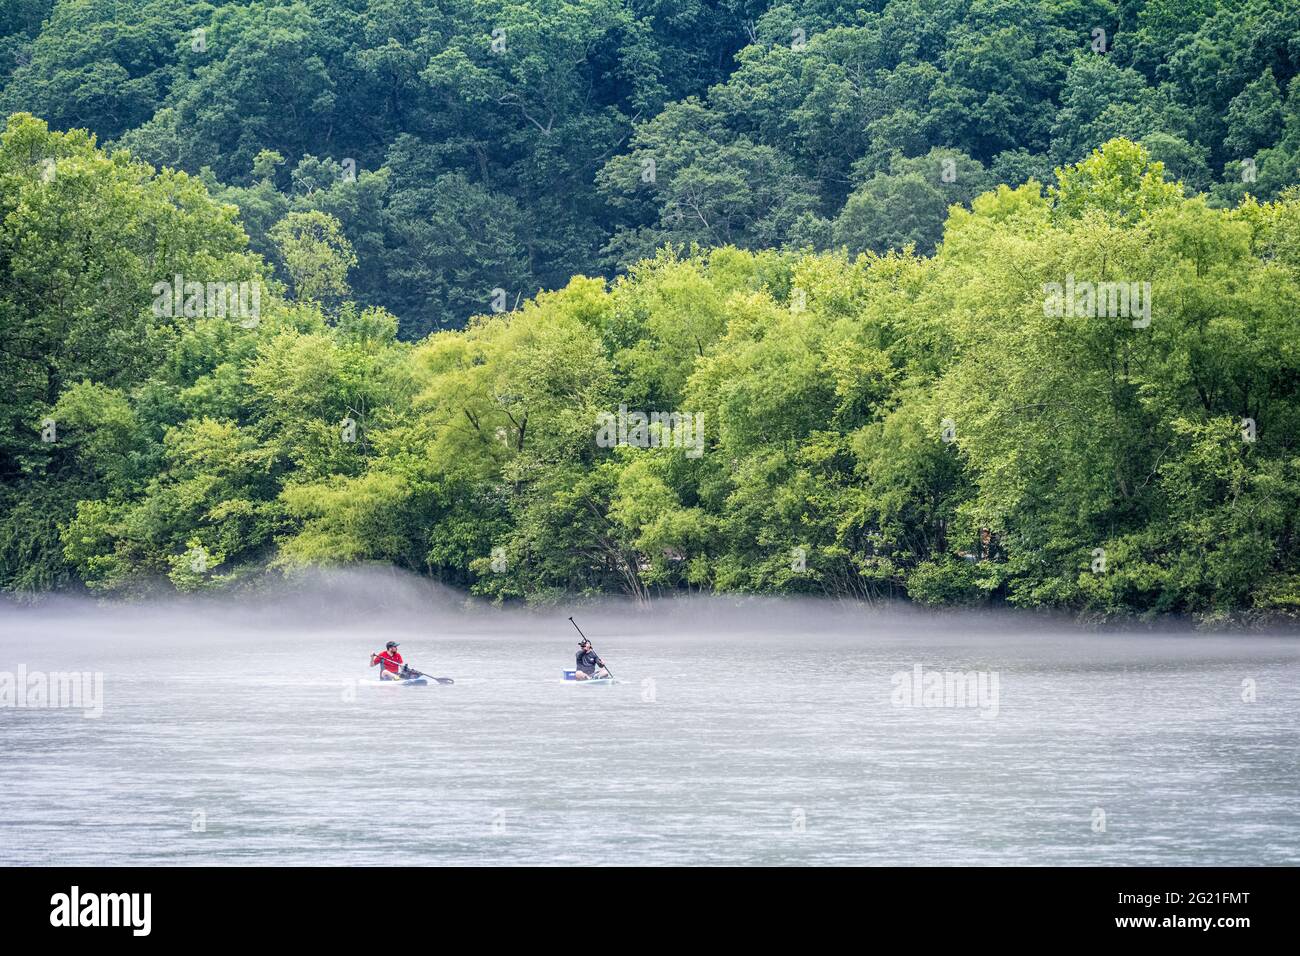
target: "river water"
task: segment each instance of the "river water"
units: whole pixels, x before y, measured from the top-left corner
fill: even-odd
[[[463,613],[452,598],[427,599],[404,584],[400,599],[340,610],[311,595],[268,606],[108,607],[72,604],[0,611],[0,675],[14,675],[0,717],[0,864],[886,864],[1259,865],[1300,863],[1300,643],[1295,637],[1177,633],[1101,634],[1042,619],[881,612],[812,603],[699,601],[637,611],[612,605],[586,610]],[[455,678],[455,686],[389,688],[366,685],[368,654],[395,638],[414,667]],[[13,687],[58,670],[103,676],[100,706],[51,707]],[[573,612],[621,682],[587,688],[560,679],[575,650]],[[922,676],[946,671],[976,677],[968,697],[903,693],[919,669]]]

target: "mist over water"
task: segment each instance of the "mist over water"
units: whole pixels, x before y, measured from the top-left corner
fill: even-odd
[[[811,600],[690,598],[637,607],[617,601],[515,611],[467,604],[463,594],[390,572],[363,569],[316,574],[275,590],[213,599],[109,605],[69,599],[0,609],[0,674],[102,673],[102,717],[69,707],[0,706],[0,864],[747,864],[1300,864],[1300,643],[1294,635],[1090,632],[1063,620],[1024,614],[930,613],[907,607],[868,608]],[[392,638],[413,667],[457,680],[451,687],[375,687],[367,658]],[[899,699],[916,673],[980,675],[983,696],[949,707],[943,697]],[[572,613],[621,682],[585,688],[560,679],[577,649]]]

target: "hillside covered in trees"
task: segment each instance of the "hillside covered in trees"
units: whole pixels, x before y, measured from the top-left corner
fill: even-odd
[[[1300,607],[1300,376],[1300,196],[1220,210],[1168,180],[1141,145],[1116,139],[1047,186],[999,187],[952,211],[936,255],[749,251],[727,246],[643,260],[615,282],[581,276],[512,310],[409,344],[389,312],[348,300],[328,241],[286,237],[297,287],[330,293],[294,299],[268,277],[256,321],[159,308],[157,276],[208,274],[259,282],[265,265],[250,251],[233,208],[211,198],[201,181],[98,151],[83,133],[51,133],[39,119],[13,116],[0,142],[0,287],[3,497],[0,578],[8,590],[35,590],[77,583],[106,592],[219,587],[300,565],[362,560],[387,561],[490,596],[541,601],[572,593],[713,589],[1062,607],[1108,614],[1153,611],[1290,613]],[[1053,293],[1063,283],[1134,284],[1127,314],[1109,316]],[[602,418],[634,410],[685,411],[689,428],[619,428],[616,441],[600,442]]]
[[[1300,613],[1300,85],[1300,2],[1071,3],[910,0],[862,4],[583,0],[566,4],[415,0],[196,3],[185,0],[12,0],[0,14],[0,527],[0,590],[86,589],[112,595],[234,587],[314,564],[387,562],[493,599],[541,602],[608,591],[637,597],[706,590],[1060,608],[1098,617],[1178,613],[1263,620]]]
[[[575,274],[615,276],[668,243],[760,249],[934,250],[949,208],[1001,183],[1050,182],[1055,166],[1077,162],[1116,135],[1141,142],[1173,177],[1219,206],[1233,206],[1247,193],[1268,201],[1296,180],[1300,157],[1300,0],[802,0],[28,0],[8,0],[0,14],[0,116],[27,111],[60,130],[81,128],[151,164],[199,175],[217,199],[238,205],[252,248],[292,281],[272,233],[289,215],[317,212],[332,216],[358,259],[349,277],[354,300],[396,314],[401,337],[412,340],[564,284]]]

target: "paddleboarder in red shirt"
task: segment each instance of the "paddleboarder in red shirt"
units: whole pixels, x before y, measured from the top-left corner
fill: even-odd
[[[370,666],[381,665],[380,680],[398,680],[406,668],[402,657],[397,650],[398,642],[388,641],[385,650],[381,653],[371,655]]]

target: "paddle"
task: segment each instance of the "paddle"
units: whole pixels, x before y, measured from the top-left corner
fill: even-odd
[[[586,637],[574,620],[575,619],[571,616],[568,618],[585,642],[589,640]],[[609,678],[613,679],[614,676],[603,660],[598,657],[598,662],[600,666],[604,668]]]
[[[432,680],[440,684],[450,685],[455,683],[453,679],[446,677],[436,677],[425,674],[406,665],[402,664],[403,671],[404,675],[417,678],[424,677]],[[378,658],[380,655],[372,655],[372,659]]]

